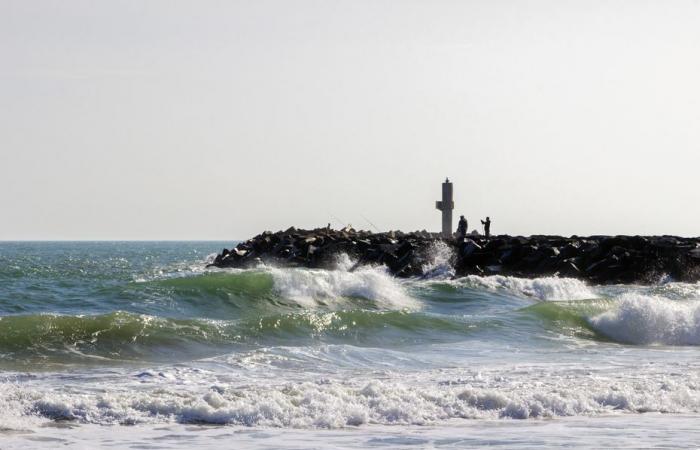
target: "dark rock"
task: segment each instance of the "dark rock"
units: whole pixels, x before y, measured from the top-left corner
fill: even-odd
[[[466,257],[472,255],[475,251],[479,251],[483,248],[473,240],[471,239],[466,239],[462,247],[462,256]]]
[[[454,265],[457,276],[469,274],[500,274],[527,277],[554,275],[582,278],[597,283],[655,282],[663,273],[681,281],[697,281],[700,277],[700,238],[682,238],[671,236],[618,236],[564,237],[539,235],[528,237],[495,236],[490,239],[471,235],[461,241],[440,238],[438,234],[425,231],[406,233],[398,231],[383,233],[372,233],[347,227],[342,230],[323,228],[312,230],[299,230],[291,226],[288,230],[273,233],[268,231],[237,245],[232,251],[224,248],[211,265],[219,267],[253,267],[259,262],[310,267],[332,268],[339,253],[346,253],[357,260],[359,264],[385,264],[396,277],[422,276],[422,269],[431,259],[430,253],[436,241],[441,241],[454,249]]]
[[[486,271],[491,274],[497,274],[501,272],[502,270],[502,266],[500,265],[489,265],[491,266],[486,266]]]
[[[502,249],[501,254],[500,252],[499,260],[503,263],[508,263],[514,260],[514,252],[513,248],[507,247],[509,248]]]
[[[572,243],[569,243],[564,246],[560,249],[560,256],[565,259],[568,258],[572,257],[578,254],[580,245],[576,242]]]
[[[575,263],[571,261],[565,261],[558,267],[557,274],[558,275],[565,277],[577,278],[581,275],[581,271]]]

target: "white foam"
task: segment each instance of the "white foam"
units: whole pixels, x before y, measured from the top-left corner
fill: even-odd
[[[454,264],[455,258],[454,248],[443,241],[435,241],[429,249],[426,258],[428,262],[422,267],[423,279],[449,279],[455,276]]]
[[[635,293],[626,293],[618,297],[612,309],[589,319],[590,324],[598,331],[619,342],[642,345],[658,344],[677,345],[700,345],[700,300],[672,300],[658,296],[646,295]]]
[[[182,380],[179,373],[169,377],[151,377],[125,376],[124,381],[110,380],[109,386],[86,383],[67,386],[62,382],[52,387],[25,387],[14,384],[0,384],[0,407],[26,425],[42,418],[75,420],[79,423],[110,424],[204,423],[296,428],[338,428],[368,424],[399,425],[417,425],[434,424],[453,419],[529,419],[533,418],[646,412],[693,413],[700,411],[700,379],[696,367],[687,367],[683,373],[655,372],[616,368],[613,373],[586,374],[576,370],[556,372],[546,369],[529,368],[524,372],[505,367],[500,370],[462,372],[458,377],[439,382],[405,374],[395,374],[382,380],[351,378],[279,383],[269,380],[259,383],[246,379],[244,384],[223,381],[213,382],[209,373],[193,373],[191,379]],[[128,384],[130,378],[138,378],[138,386]],[[439,378],[451,377],[446,371],[440,371]]]
[[[346,269],[351,266],[349,262],[341,262],[338,270],[319,270],[295,268],[265,268],[273,277],[274,288],[283,298],[291,299],[307,307],[314,307],[320,302],[326,304],[352,297],[357,297],[373,301],[377,307],[385,309],[415,309],[419,306],[419,302],[408,295],[404,287],[400,281],[390,275],[386,268],[380,267],[362,266],[351,272]]]
[[[8,431],[30,431],[41,425],[46,419],[32,414],[28,408],[37,397],[28,397],[27,392],[14,383],[10,382],[0,382],[0,433]]]
[[[669,282],[653,286],[650,290],[650,294],[658,295],[666,298],[677,299],[685,299],[700,300],[700,282],[696,283],[673,282]]]
[[[597,298],[598,296],[593,289],[580,280],[570,278],[548,277],[529,279],[497,275],[484,277],[471,275],[458,280],[457,282],[470,287],[486,289],[492,291],[498,291],[503,290],[516,295],[533,298],[544,301],[569,300],[579,300]]]

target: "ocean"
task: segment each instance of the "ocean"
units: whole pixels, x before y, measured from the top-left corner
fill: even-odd
[[[0,247],[0,448],[72,447],[149,448],[466,448],[651,447],[672,448],[700,446],[700,284],[679,283],[662,276],[656,284],[596,286],[565,278],[522,279],[502,276],[454,278],[447,247],[436,245],[428,276],[418,279],[395,279],[381,267],[362,267],[352,272],[353,260],[339,254],[336,271],[262,266],[254,269],[204,269],[218,251],[232,242],[1,242]]]

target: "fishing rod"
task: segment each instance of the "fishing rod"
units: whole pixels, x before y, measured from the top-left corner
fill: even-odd
[[[372,226],[378,233],[381,232],[378,227],[371,222],[368,218],[361,214],[360,214],[362,218]]]
[[[336,217],[332,214],[328,213],[330,217],[342,227],[344,227],[348,224],[345,222],[344,222]]]

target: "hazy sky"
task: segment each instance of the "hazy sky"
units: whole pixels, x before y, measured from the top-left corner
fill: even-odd
[[[456,215],[466,214],[472,230],[480,217],[492,216],[492,232],[516,234],[700,234],[700,1],[355,1],[130,1],[0,1],[0,239],[244,239],[266,229],[325,226],[334,216],[359,228],[370,228],[363,215],[382,229],[440,229],[440,213],[434,207],[445,175],[454,180]]]

